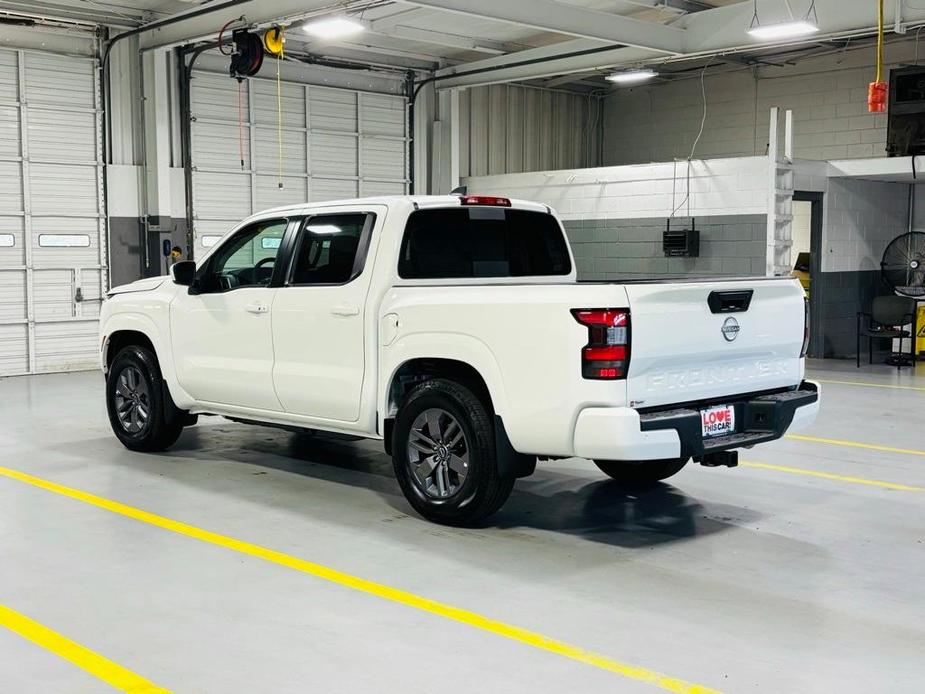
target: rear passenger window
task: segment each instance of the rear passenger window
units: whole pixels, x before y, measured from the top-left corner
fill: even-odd
[[[322,215],[309,218],[301,231],[293,265],[291,284],[297,285],[316,284],[341,284],[349,282],[362,272],[374,215],[366,213],[349,213],[337,215]]]
[[[539,212],[493,207],[468,207],[419,210],[410,215],[402,244],[398,270],[401,278],[409,279],[519,277],[534,276],[567,275],[572,271],[568,251],[559,222],[551,215]]]

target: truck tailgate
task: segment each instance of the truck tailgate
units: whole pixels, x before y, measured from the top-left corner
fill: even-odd
[[[627,381],[627,399],[630,406],[647,408],[660,405],[720,399],[725,396],[792,386],[801,383],[803,368],[800,355],[804,334],[804,295],[798,281],[789,279],[746,279],[714,282],[630,283],[625,285],[631,314],[631,355]],[[749,291],[751,295],[745,310],[743,304]]]

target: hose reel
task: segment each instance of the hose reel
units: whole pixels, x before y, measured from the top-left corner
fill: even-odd
[[[240,29],[233,32],[232,37],[235,47],[231,57],[229,69],[229,75],[240,82],[244,79],[256,75],[262,66],[264,53],[263,42],[259,36],[251,33],[244,29]]]

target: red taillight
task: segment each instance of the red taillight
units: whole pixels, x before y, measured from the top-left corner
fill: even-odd
[[[811,323],[810,304],[808,299],[804,298],[804,334],[800,357],[805,357],[807,353],[811,335]]]
[[[585,379],[612,380],[625,378],[628,370],[630,355],[630,315],[628,309],[573,309],[572,312],[577,321],[588,328],[589,341],[581,351],[582,374]]]
[[[494,196],[472,195],[460,196],[460,201],[462,205],[475,205],[488,206],[511,207],[511,201],[507,198]]]

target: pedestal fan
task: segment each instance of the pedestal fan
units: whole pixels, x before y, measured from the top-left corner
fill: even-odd
[[[881,274],[884,282],[890,286],[897,295],[921,300],[925,299],[925,232],[911,232],[899,236],[892,240],[885,250],[881,263]]]
[[[909,355],[894,354],[889,361],[899,366],[914,363],[915,359],[918,329],[916,317],[917,311],[917,301],[925,301],[925,232],[910,232],[894,238],[885,250],[881,263],[881,277],[898,297],[903,297],[912,309],[907,313],[902,308],[898,309],[906,315],[911,315],[912,329],[907,333],[911,343]],[[903,338],[901,334],[899,339],[901,352]],[[905,332],[900,325],[901,332]]]

